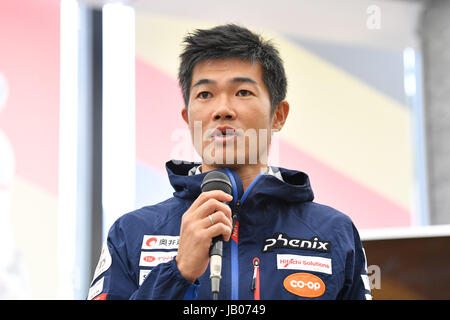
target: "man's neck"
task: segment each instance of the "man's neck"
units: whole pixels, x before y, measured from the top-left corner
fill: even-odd
[[[253,165],[236,165],[226,166],[230,169],[236,171],[239,175],[241,179],[243,185],[244,193],[248,187],[257,176],[262,172],[267,172],[268,166],[265,164],[257,164]],[[219,166],[209,165],[202,163],[201,169],[202,173],[221,168],[226,167],[224,166]]]

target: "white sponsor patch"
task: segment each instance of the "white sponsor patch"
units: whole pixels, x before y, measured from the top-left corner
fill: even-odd
[[[97,296],[101,293],[102,293],[104,281],[104,277],[103,277],[92,286],[89,291],[88,296],[88,300],[91,300]]]
[[[161,263],[164,263],[170,261],[177,255],[177,251],[171,252],[146,252],[142,251],[141,254],[140,259],[139,266],[145,266],[152,267],[156,266]]]
[[[151,270],[146,269],[142,269],[140,270],[139,279],[139,286],[142,285],[142,284],[147,276],[151,271]]]
[[[94,273],[93,280],[94,281],[100,275],[107,270],[108,270],[112,263],[112,258],[109,251],[108,247],[105,242],[102,248],[99,260]]]
[[[154,235],[144,235],[142,245],[142,249],[176,249],[178,248],[179,240],[179,236]]]
[[[363,274],[361,274],[361,278],[363,282],[365,289],[369,291],[371,290],[370,285],[369,279],[367,275]]]
[[[306,256],[286,254],[277,254],[277,269],[286,269],[301,270],[314,271],[323,273],[332,274],[332,266],[331,259],[322,257],[312,256]]]

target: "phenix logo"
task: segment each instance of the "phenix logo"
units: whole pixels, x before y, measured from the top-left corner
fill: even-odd
[[[331,247],[331,243],[327,241],[321,241],[318,237],[314,237],[310,239],[305,239],[289,238],[286,234],[282,233],[276,233],[270,238],[266,238],[261,252],[271,252],[275,249],[280,248],[299,249],[304,250],[309,250],[323,252],[329,252]]]

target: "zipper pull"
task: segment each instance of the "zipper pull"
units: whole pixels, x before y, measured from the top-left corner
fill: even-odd
[[[254,300],[260,300],[260,269],[259,271],[260,265],[260,261],[258,257],[255,257],[253,260],[253,274],[251,287],[251,291],[255,292],[254,293]]]
[[[236,205],[235,203],[235,207],[234,209],[236,210],[233,210],[233,220],[237,219],[238,215],[239,217],[240,204],[241,206],[240,200],[237,200]]]
[[[235,226],[239,215],[240,201],[241,200],[237,200],[235,207],[232,213],[232,233],[236,232],[235,231]]]

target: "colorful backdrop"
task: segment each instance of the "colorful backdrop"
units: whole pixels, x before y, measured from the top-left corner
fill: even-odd
[[[417,220],[417,209],[414,205],[414,173],[411,111],[404,102],[402,52],[307,39],[248,25],[252,29],[275,41],[285,62],[288,79],[288,100],[291,106],[288,122],[278,136],[271,164],[304,171],[310,176],[317,202],[330,205],[348,214],[360,229],[414,225]],[[0,196],[2,228],[9,222],[12,236],[0,249],[14,248],[22,258],[14,260],[17,270],[23,270],[24,296],[29,290],[32,298],[56,298],[57,278],[57,237],[59,116],[60,6],[58,0],[36,0],[0,1]],[[180,113],[184,103],[176,79],[181,42],[187,31],[215,25],[210,22],[158,15],[136,11],[136,207],[152,204],[169,197],[173,192],[167,180],[164,163],[172,158],[194,160],[199,159],[192,148],[189,133]]]
[[[8,195],[9,209],[0,210],[1,218],[8,217],[13,236],[6,245],[22,258],[16,260],[10,271],[14,273],[23,270],[21,277],[25,284],[17,282],[12,286],[14,290],[19,290],[18,297],[32,297],[44,299],[55,297],[57,262],[56,252],[57,226],[59,104],[59,0],[32,1],[18,0],[16,1],[0,1],[0,72],[5,80],[7,91],[6,98],[0,108],[0,133],[3,137],[0,153],[0,182],[0,192]],[[7,159],[14,159],[7,163]]]
[[[272,164],[303,171],[309,174],[317,202],[333,206],[351,216],[358,228],[373,228],[407,226],[415,224],[415,209],[412,201],[414,184],[411,115],[411,110],[404,104],[402,52],[316,41],[284,35],[260,28],[252,29],[273,40],[277,45],[284,61],[288,79],[288,99],[291,109],[287,123],[279,135]],[[166,176],[164,164],[169,158],[198,159],[193,151],[187,152],[179,146],[183,143],[190,144],[189,134],[180,114],[183,102],[176,78],[182,39],[187,32],[197,28],[210,27],[215,24],[175,17],[153,15],[144,11],[136,12],[136,94],[137,202],[138,206],[158,201],[171,193]]]

